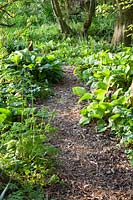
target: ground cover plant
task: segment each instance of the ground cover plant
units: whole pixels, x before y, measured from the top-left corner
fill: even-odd
[[[35,107],[36,100],[47,98],[52,94],[51,86],[61,80],[63,73],[60,62],[53,55],[41,53],[40,49],[37,49],[30,51],[26,48],[19,50],[13,52],[1,60],[0,67],[0,81],[1,83],[0,94],[0,163],[1,179],[3,186],[1,184],[1,193],[3,189],[3,192],[0,197],[2,200],[5,195],[10,199],[23,199],[26,195],[28,199],[36,198],[43,199],[45,195],[41,188],[47,185],[57,183],[59,180],[55,170],[56,156],[59,151],[48,142],[48,134],[53,133],[56,129],[50,125],[50,120],[54,117],[55,113],[50,113],[45,107],[41,110]]]
[[[130,86],[132,82],[133,65],[132,48],[125,48],[120,52],[116,53],[112,53],[107,51],[102,51],[98,53],[89,56],[84,60],[84,64],[79,65],[75,70],[75,72],[81,80],[85,82],[87,87],[86,89],[82,87],[77,87],[73,88],[73,93],[80,96],[79,102],[86,101],[90,104],[86,104],[81,111],[81,118],[80,123],[83,125],[89,124],[92,120],[96,120],[97,125],[96,127],[98,132],[103,132],[107,133],[109,130],[109,134],[113,134],[120,138],[120,143],[126,147],[126,152],[130,161],[133,165],[133,151],[132,147],[133,143],[133,113],[132,106],[130,100],[130,96],[131,90]]]

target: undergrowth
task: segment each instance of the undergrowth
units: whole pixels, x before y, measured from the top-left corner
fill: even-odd
[[[47,98],[52,94],[51,90],[51,86],[61,80],[63,73],[60,62],[51,54],[44,54],[37,48],[30,51],[26,48],[26,49],[14,51],[10,54],[1,60],[0,67],[0,81],[1,85],[0,90],[0,175],[0,185],[2,182],[2,186],[0,190],[2,192],[0,197],[2,200],[6,194],[6,199],[32,199],[36,198],[41,200],[45,198],[45,193],[44,188],[49,185],[59,183],[59,177],[55,170],[56,162],[56,157],[59,151],[49,143],[49,134],[54,133],[56,130],[50,123],[56,113],[50,113],[47,108],[38,109],[35,104],[41,99]]]
[[[10,28],[4,28],[0,29],[0,60],[0,136],[0,192],[2,192],[0,198],[3,199],[5,195],[7,200],[36,199],[40,200],[48,199],[45,194],[45,187],[51,184],[55,184],[60,182],[58,175],[55,170],[56,162],[56,157],[59,151],[49,143],[49,134],[56,130],[50,123],[56,113],[49,113],[47,108],[38,109],[35,104],[41,99],[48,98],[52,93],[51,86],[62,79],[63,72],[61,67],[61,63],[68,65],[76,65],[75,74],[86,84],[86,88],[78,87],[72,88],[75,94],[80,96],[79,102],[86,101],[85,105],[81,112],[82,117],[80,121],[81,125],[87,125],[94,119],[97,124],[96,131],[113,134],[120,139],[120,143],[125,146],[126,152],[133,165],[133,111],[130,102],[130,91],[129,87],[132,81],[133,71],[133,48],[113,47],[109,44],[113,33],[113,27],[115,19],[115,14],[109,14],[116,11],[106,5],[97,8],[97,12],[90,29],[88,38],[85,40],[80,33],[81,29],[81,24],[78,20],[73,23],[74,28],[79,32],[76,36],[67,37],[60,33],[59,27],[54,18],[50,5],[48,0],[48,6],[40,8],[34,7],[34,2],[30,2],[31,8],[26,4],[22,10],[18,9],[21,3],[20,1],[15,8],[19,14],[16,20],[16,25]],[[27,46],[30,38],[33,42],[33,51],[28,51]],[[22,12],[24,15],[22,19]]]
[[[81,111],[81,115],[80,124],[85,125],[89,124],[92,120],[96,120],[97,125],[96,128],[98,132],[110,132],[110,134],[116,135],[120,140],[120,144],[125,146],[127,155],[132,165],[133,165],[133,110],[132,106],[130,102],[130,94],[131,90],[130,86],[132,82],[133,72],[133,55],[132,57],[133,49],[131,48],[125,48],[120,52],[116,53],[112,53],[108,51],[102,51],[91,55],[85,58],[81,65],[78,65],[75,70],[75,74],[77,74],[80,79],[85,82],[87,88],[79,87],[78,86],[73,88],[73,93],[80,96],[79,103],[86,100],[86,104]]]

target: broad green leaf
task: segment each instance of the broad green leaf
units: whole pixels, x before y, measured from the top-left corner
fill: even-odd
[[[103,71],[103,74],[108,77],[109,75],[110,77],[111,71],[108,69],[107,69]]]
[[[85,125],[89,124],[91,120],[90,118],[84,116],[82,117],[81,118],[79,122],[80,124]]]
[[[122,104],[123,105],[127,103],[130,97],[122,96],[118,99],[113,101],[112,100],[112,105],[121,105]]]
[[[84,108],[80,110],[80,114],[83,115],[87,115],[88,111],[86,107],[84,107]]]
[[[95,113],[91,113],[91,117],[94,118],[100,119],[104,116],[102,114],[104,113],[100,113],[94,112]]]
[[[98,89],[96,90],[95,90],[94,94],[96,95],[96,99],[102,101],[104,100],[105,96],[105,95],[107,91],[103,89]]]
[[[5,108],[0,108],[0,113],[3,113],[8,116],[11,116],[11,111],[9,109]]]
[[[37,64],[40,64],[42,61],[44,57],[42,56],[38,56],[35,61],[36,61]]]
[[[122,92],[122,88],[118,88],[120,89],[116,90],[114,94],[112,94],[111,99],[114,99],[112,100],[117,99],[118,95]]]
[[[15,55],[12,55],[11,60],[18,65],[22,59],[23,55],[18,51],[13,54]]]
[[[44,70],[45,69],[50,69],[52,67],[51,64],[47,63],[48,64],[42,65],[40,68],[39,66],[39,70],[40,72]]]
[[[23,65],[24,68],[27,68],[32,69],[36,66],[34,64],[30,64],[28,65]]]
[[[88,105],[90,106],[87,106],[87,111],[89,112],[98,108],[98,103],[93,102]]]
[[[116,114],[111,116],[110,119],[114,120],[120,117],[120,114],[118,113]]]
[[[102,74],[98,72],[96,72],[92,75],[96,78],[100,78]]]
[[[110,103],[104,102],[99,102],[98,107],[98,109],[100,109],[104,111],[109,110],[113,109],[112,108],[112,105]]]
[[[50,61],[54,61],[55,60],[55,56],[53,55],[47,55],[46,58]]]
[[[2,113],[4,114],[0,114],[0,123],[3,123],[7,117],[6,114]]]
[[[108,84],[105,83],[101,81],[99,81],[97,85],[98,87],[99,88],[105,90],[108,88]]]
[[[103,132],[107,129],[107,125],[103,119],[101,119],[97,121],[97,131],[99,132]]]
[[[86,93],[79,99],[78,103],[82,102],[80,101],[88,100],[92,99],[92,94],[90,93]]]
[[[83,87],[73,87],[72,89],[74,94],[80,96],[84,95],[86,93],[86,89]]]
[[[86,78],[87,80],[90,75],[90,69],[86,69],[88,70],[84,70],[82,74],[82,76],[85,81]]]
[[[132,125],[133,127],[133,118],[132,120],[128,120],[128,121],[131,127]]]

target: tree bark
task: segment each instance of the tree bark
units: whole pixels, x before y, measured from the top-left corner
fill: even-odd
[[[123,6],[121,3],[125,1],[122,0],[116,0],[116,2],[118,6],[118,12],[119,12],[117,21],[114,29],[114,33],[112,38],[112,42],[110,42],[114,45],[117,45],[119,43],[124,43],[125,46],[130,46],[131,44],[132,36],[131,36],[133,32],[130,28],[129,30],[129,26],[133,24],[133,5],[132,3],[129,7],[125,8]],[[129,4],[130,4],[130,0],[129,0]]]
[[[88,31],[88,30],[91,25],[93,16],[95,15],[96,1],[97,0],[87,0],[86,3],[86,10],[87,14],[83,27],[83,36],[85,36],[86,38]]]
[[[71,29],[63,18],[62,12],[60,7],[59,4],[58,0],[51,0],[52,6],[55,14],[57,18],[61,28],[62,33],[67,34],[71,34],[72,33],[72,29]]]

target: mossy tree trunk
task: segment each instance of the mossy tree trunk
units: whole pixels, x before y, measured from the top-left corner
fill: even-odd
[[[61,28],[62,33],[67,34],[71,34],[72,33],[72,29],[71,29],[63,18],[62,12],[59,4],[58,0],[51,0],[52,6],[55,14],[58,20],[59,24]]]
[[[124,1],[122,0],[116,0],[116,1],[118,8],[118,18],[115,26],[114,33],[112,39],[112,43],[113,45],[117,45],[119,43],[124,43],[125,46],[130,46],[131,44],[132,36],[131,36],[133,32],[132,29],[129,29],[129,26],[133,24],[133,3],[130,4],[130,2],[133,0],[126,1],[126,5],[123,5],[125,4]],[[123,2],[124,4],[122,4]]]
[[[86,3],[85,7],[86,11],[86,17],[85,21],[83,25],[83,36],[85,36],[85,38],[88,34],[88,30],[91,25],[94,14],[95,16],[96,1],[97,0],[87,0]]]

